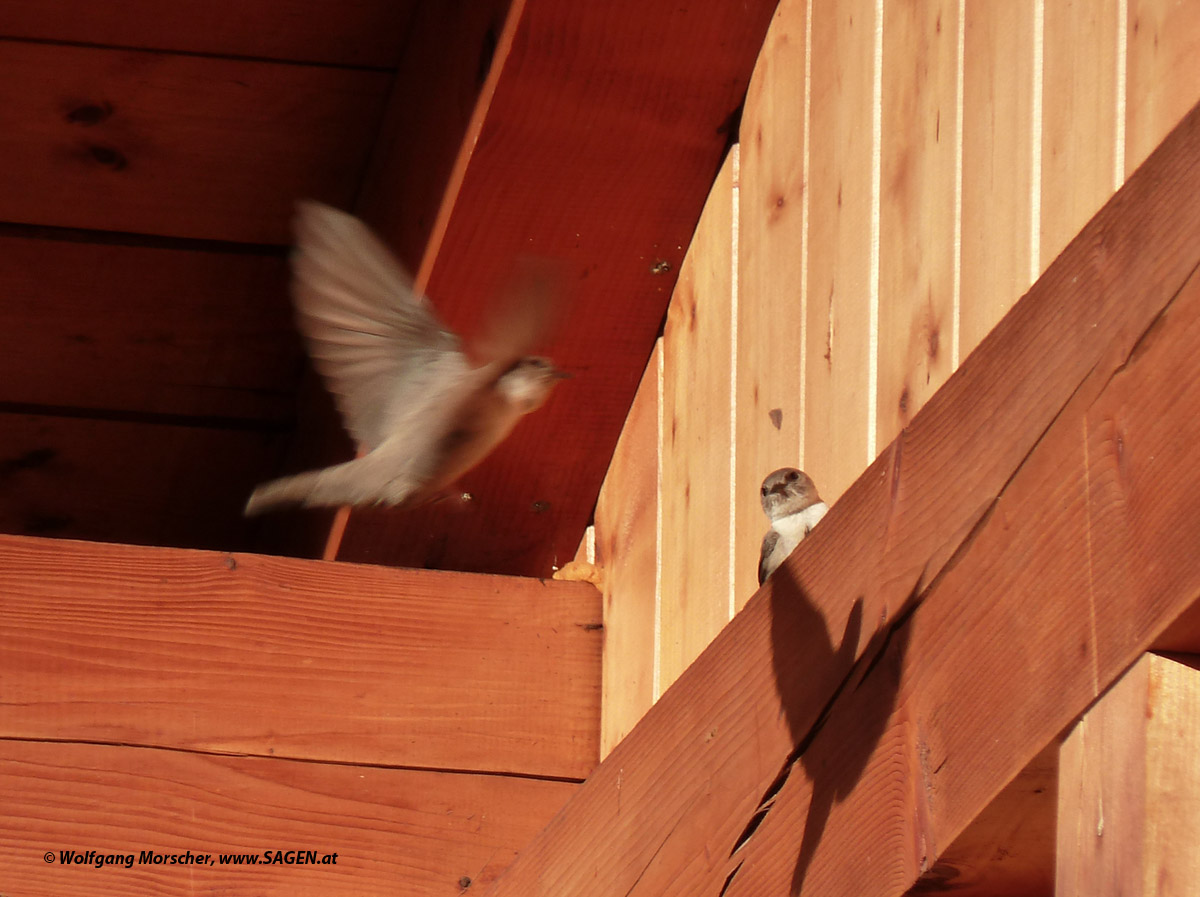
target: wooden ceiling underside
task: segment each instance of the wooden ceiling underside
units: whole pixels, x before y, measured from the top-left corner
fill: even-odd
[[[330,515],[282,516],[248,526],[239,509],[254,482],[300,464],[338,460],[350,451],[322,394],[308,382],[286,295],[287,224],[294,199],[307,196],[359,211],[376,224],[415,270],[448,324],[466,330],[516,255],[532,252],[562,258],[572,275],[570,316],[547,349],[575,378],[463,484],[476,500],[416,513],[352,513],[338,557],[379,563],[542,575],[574,554],[714,173],[725,149],[774,3],[700,0],[686,6],[529,0],[472,2],[275,0],[184,2],[45,0],[0,5],[0,489],[0,531],[187,546],[311,553],[323,545]]]

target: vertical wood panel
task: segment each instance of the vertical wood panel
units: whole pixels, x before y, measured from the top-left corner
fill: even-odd
[[[1062,0],[1045,3],[1044,35],[1043,128],[1040,266],[1043,271],[1120,185],[1114,183],[1118,78],[1118,32],[1120,0]]]
[[[1057,842],[1056,894],[1137,894],[1180,895],[1193,894],[1200,875],[1200,857],[1195,848],[1200,841],[1200,784],[1196,775],[1200,741],[1200,673],[1193,664],[1153,655],[1144,656],[1082,717],[1064,743],[1060,758],[1059,823]]]
[[[757,588],[757,564],[761,540],[767,526],[757,488],[768,472],[783,466],[803,466],[802,445],[804,311],[807,185],[805,181],[806,30],[809,0],[784,0],[777,10],[750,84],[742,123],[738,233],[737,389],[734,584],[739,609]]]
[[[1200,97],[1200,10],[1189,0],[1129,0],[1126,171],[1130,174],[1150,153]]]
[[[599,495],[595,513],[595,562],[602,570],[604,641],[600,755],[603,759],[632,728],[654,701],[655,604],[658,550],[657,537],[659,432],[658,381],[660,342],[656,345],[642,378]]]
[[[837,498],[867,466],[870,296],[875,6],[873,0],[814,0],[812,15],[809,229],[806,345],[805,467],[828,502]]]
[[[960,357],[965,358],[1032,282],[1030,272],[1033,27],[1032,2],[967,3],[965,23],[961,243]]]
[[[958,0],[917,0],[885,7],[883,50],[879,335],[876,445],[888,445],[951,372],[952,355],[955,207]]]
[[[727,157],[715,181],[682,266],[668,313],[662,344],[664,364],[663,407],[662,507],[663,511],[662,574],[662,605],[660,673],[664,691],[729,621],[730,419],[730,384],[733,192],[735,150]]]

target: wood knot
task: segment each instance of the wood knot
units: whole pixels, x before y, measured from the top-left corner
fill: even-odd
[[[90,156],[98,163],[116,171],[124,170],[128,165],[128,161],[125,155],[115,148],[101,145],[92,145],[87,148]]]
[[[101,103],[88,103],[80,105],[68,111],[65,117],[69,123],[85,126],[93,126],[102,122],[113,114],[114,109],[110,102],[105,101]]]

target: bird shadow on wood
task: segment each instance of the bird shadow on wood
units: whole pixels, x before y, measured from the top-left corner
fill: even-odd
[[[861,652],[857,650],[864,631],[864,598],[855,600],[839,643],[834,644],[822,613],[791,573],[788,563],[773,574],[771,598],[772,661],[778,690],[795,747],[772,786],[765,792],[757,813],[738,843],[742,844],[766,817],[797,762],[803,766],[811,785],[812,794],[790,892],[799,894],[834,805],[852,792],[888,725],[896,704],[910,627],[902,625],[917,602],[915,592],[905,603],[897,617],[880,622]],[[813,704],[815,695],[828,696],[813,722]]]

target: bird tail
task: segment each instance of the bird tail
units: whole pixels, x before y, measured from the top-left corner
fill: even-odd
[[[243,513],[248,517],[297,506],[323,504],[316,495],[321,471],[317,470],[281,478],[264,483],[256,487],[246,503]]]

